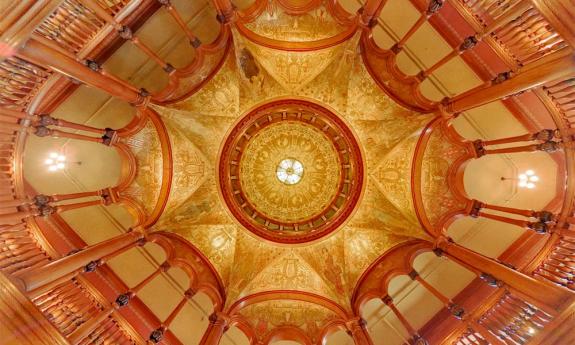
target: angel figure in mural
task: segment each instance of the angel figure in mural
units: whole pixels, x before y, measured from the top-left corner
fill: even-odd
[[[337,293],[343,295],[345,292],[342,276],[343,272],[340,266],[335,264],[333,260],[333,256],[329,253],[328,249],[324,247],[322,250],[322,254],[325,258],[325,264],[323,272],[324,276],[333,284]]]

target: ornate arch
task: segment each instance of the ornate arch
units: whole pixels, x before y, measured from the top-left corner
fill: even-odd
[[[161,231],[147,235],[147,240],[156,244],[163,248],[166,253],[166,261],[172,266],[181,268],[187,274],[190,281],[190,288],[194,293],[201,292],[207,295],[213,303],[215,312],[222,311],[226,297],[224,286],[218,272],[208,259],[193,245],[178,235],[173,233]]]
[[[307,292],[292,290],[277,290],[257,293],[243,297],[229,306],[226,311],[230,318],[230,325],[237,327],[245,333],[252,343],[259,342],[265,344],[280,340],[288,340],[297,341],[306,345],[314,344],[340,329],[345,329],[346,322],[353,317],[343,306],[322,296]],[[323,318],[316,318],[317,323],[313,325],[309,323],[303,326],[285,322],[274,325],[272,320],[272,327],[268,327],[267,322],[265,325],[250,312],[253,307],[269,309],[269,319],[274,320],[274,314],[277,318],[283,308],[289,309],[293,307],[295,312],[302,312],[303,307],[316,308],[316,315],[327,316]]]
[[[412,196],[417,217],[420,223],[429,234],[434,237],[440,236],[446,225],[465,213],[469,205],[469,201],[463,193],[461,187],[463,183],[462,165],[475,156],[472,143],[466,142],[448,125],[448,121],[440,117],[436,117],[423,129],[416,145],[412,166],[412,178],[411,182]]]
[[[412,265],[416,257],[423,252],[432,251],[434,247],[433,243],[422,240],[413,240],[397,245],[382,255],[371,264],[362,275],[358,281],[352,295],[351,303],[354,314],[359,315],[363,305],[374,298],[382,299],[387,293],[387,287],[390,281],[395,277],[400,275],[407,274],[412,270]]]

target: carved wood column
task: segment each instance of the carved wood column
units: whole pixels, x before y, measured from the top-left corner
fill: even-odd
[[[459,320],[463,319],[465,312],[463,308],[456,304],[449,298],[444,295],[438,290],[426,281],[414,270],[409,273],[409,277],[413,280],[416,281],[435,296],[435,297],[441,301],[450,312],[452,316]]]
[[[13,276],[15,282],[22,291],[29,292],[48,284],[80,269],[90,264],[111,256],[116,255],[138,245],[142,244],[144,239],[144,233],[133,230],[124,234],[91,246],[78,252],[51,262],[41,267],[33,268],[35,269],[20,272]]]
[[[113,78],[111,78],[91,69],[83,64],[68,56],[36,40],[30,39],[18,52],[25,60],[29,60],[41,66],[45,66],[58,72],[78,80],[90,86],[103,90],[111,95],[128,102],[137,105],[143,104],[147,95]]]
[[[92,206],[103,205],[108,205],[118,201],[118,192],[113,188],[107,188],[101,190],[95,191],[64,194],[59,194],[50,196],[44,195],[37,195],[31,199],[23,199],[13,200],[2,206],[0,208],[13,207],[19,208],[17,212],[0,214],[0,224],[11,224],[19,222],[28,217],[45,216],[49,216],[55,213],[59,213],[74,209]],[[100,197],[100,199],[91,201],[71,203],[62,205],[55,205],[56,202],[66,200],[90,197],[96,196]]]
[[[158,0],[170,14],[174,19],[182,30],[186,35],[191,45],[195,48],[199,48],[202,44],[198,37],[196,37],[187,25],[177,10],[172,4],[170,0]]]
[[[472,200],[470,205],[469,214],[472,217],[482,217],[518,226],[542,234],[547,233],[550,229],[549,224],[555,220],[556,216],[550,212],[546,211],[540,211],[526,210],[508,207],[487,204],[476,200]],[[521,216],[533,219],[518,219],[500,215],[483,212],[482,209],[489,209]]]
[[[149,336],[150,341],[156,343],[160,342],[163,338],[165,333],[169,328],[171,324],[176,317],[183,308],[188,302],[191,298],[192,299],[196,292],[192,289],[188,289],[184,294],[183,298],[180,301],[165,320],[163,321],[159,328],[155,329]]]
[[[118,139],[117,132],[110,128],[97,128],[81,124],[71,122],[55,118],[49,115],[36,115],[32,122],[32,127],[28,130],[32,133],[40,137],[50,136],[53,137],[66,137],[68,138],[101,143],[109,146],[115,143]],[[101,137],[94,137],[76,133],[71,133],[49,128],[49,126],[53,126],[78,130],[86,132],[95,133]]]
[[[363,6],[360,10],[361,11],[360,22],[363,25],[367,27],[374,27],[377,23],[377,19],[387,1],[388,0],[367,0]]]
[[[389,295],[382,298],[382,302],[388,306],[399,320],[403,326],[410,335],[414,344],[425,344],[427,343],[419,334],[413,327],[405,317],[401,313],[394,303],[392,298]]]
[[[232,0],[213,0],[214,5],[218,12],[217,17],[218,21],[223,24],[231,22],[235,20],[236,16],[235,7],[231,1]]]
[[[559,51],[525,67],[517,75],[509,77],[508,73],[504,78],[500,78],[495,81],[489,86],[482,85],[455,97],[447,99],[443,102],[443,109],[447,112],[452,114],[461,112],[501,99],[546,83],[555,80],[567,77],[575,73],[575,56],[564,51]]]
[[[209,324],[207,329],[203,337],[200,342],[200,345],[218,345],[222,336],[228,328],[228,318],[225,314],[218,312],[214,312],[209,318]]]
[[[366,326],[366,321],[361,318],[355,318],[355,319],[348,321],[346,324],[348,334],[353,338],[355,345],[373,345],[367,331]]]
[[[484,272],[485,276],[502,282],[514,290],[514,293],[518,293],[526,300],[543,309],[554,314],[562,310],[575,301],[575,293],[545,281],[535,279],[522,273],[508,267],[490,258],[484,256],[457,244],[448,239],[441,237],[436,242],[436,247],[441,250],[441,253],[469,268],[470,270]]]

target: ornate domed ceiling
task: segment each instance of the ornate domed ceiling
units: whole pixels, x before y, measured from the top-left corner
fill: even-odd
[[[473,197],[507,202],[520,193],[512,186],[493,188],[494,182],[505,184],[500,175],[511,175],[531,163],[532,159],[487,157],[475,168],[462,173],[468,160],[478,157],[478,141],[475,146],[454,132],[453,123],[469,137],[505,137],[510,132],[525,133],[525,129],[499,102],[479,111],[477,116],[446,114],[441,99],[475,87],[486,86],[459,57],[461,52],[444,43],[415,53],[404,46],[409,38],[419,44],[442,37],[425,22],[443,1],[432,1],[421,6],[400,6],[401,1],[390,1],[388,10],[398,15],[376,27],[372,17],[367,23],[355,3],[313,0],[256,1],[239,11],[223,12],[215,0],[218,24],[192,23],[195,29],[206,31],[204,43],[187,31],[182,41],[190,41],[194,51],[189,54],[173,42],[157,55],[147,53],[154,64],[169,56],[171,62],[139,71],[139,77],[150,91],[117,87],[136,98],[131,108],[105,100],[95,113],[106,107],[115,108],[114,130],[107,128],[103,138],[90,137],[79,144],[62,144],[83,161],[66,169],[67,178],[75,182],[83,176],[98,176],[88,188],[99,192],[81,194],[102,199],[98,227],[106,218],[112,229],[143,231],[147,240],[167,249],[165,257],[145,248],[141,257],[156,265],[153,278],[145,278],[138,259],[104,260],[158,318],[161,333],[178,329],[163,325],[196,294],[193,273],[184,278],[168,272],[174,252],[187,251],[192,254],[178,258],[198,264],[198,279],[211,278],[194,304],[194,310],[181,313],[203,325],[207,323],[206,314],[226,311],[238,329],[248,328],[249,343],[276,343],[276,329],[298,330],[290,339],[306,344],[322,343],[331,324],[353,332],[353,325],[341,325],[343,319],[363,328],[362,318],[398,333],[394,345],[418,341],[420,328],[441,310],[461,310],[451,300],[476,277],[467,269],[449,267],[435,276],[436,286],[447,276],[458,278],[436,290],[419,276],[424,266],[446,267],[444,258],[414,259],[413,251],[430,251],[447,233],[447,227],[461,215],[484,216],[484,208],[536,219],[534,212],[479,203]],[[487,226],[467,217],[455,227],[463,239],[486,247],[495,258],[520,236],[529,222],[510,218]],[[518,207],[540,209],[551,202],[562,176],[555,161],[546,154],[538,156],[542,180],[547,180],[536,198],[524,197]],[[184,292],[184,302],[174,301],[174,308],[161,306],[156,297],[170,289],[152,288],[134,292],[158,276]],[[91,245],[102,240],[87,220],[91,210],[84,213],[67,212],[69,222]],[[412,326],[402,318],[390,322],[383,309],[406,290],[402,307]],[[93,72],[103,77],[129,68],[124,60],[111,58],[109,70],[87,62]],[[24,171],[34,188],[58,194],[36,168]],[[33,136],[27,144],[26,167],[36,166],[43,143]],[[496,241],[472,240],[486,228],[497,231]],[[187,344],[199,342],[182,327],[174,337]],[[98,150],[89,146],[101,141],[117,150],[87,157]],[[457,73],[419,74],[417,60],[424,71],[441,71],[443,62]],[[490,114],[504,114],[503,130],[494,125]],[[200,16],[215,21],[216,13],[211,8]],[[169,1],[161,2],[181,26]],[[417,289],[405,282],[406,276],[420,283]],[[193,61],[183,69],[175,64],[188,58]],[[232,333],[221,344],[236,344]],[[390,272],[405,275],[391,283]],[[404,29],[403,17],[416,24]],[[405,70],[417,70],[399,82]],[[124,262],[134,263],[134,270],[124,269]],[[389,335],[371,333],[379,341]],[[406,34],[403,39],[386,25]],[[419,303],[425,303],[425,317],[420,312]],[[120,84],[132,79],[126,72]],[[382,52],[387,39],[390,51]],[[150,27],[162,27],[160,19]],[[146,333],[151,325],[140,326]],[[90,92],[80,87],[78,94]],[[407,337],[396,328],[406,329]]]
[[[382,92],[364,68],[354,40],[315,52],[298,53],[271,49],[249,42],[237,34],[235,48],[219,72],[200,90],[190,98],[174,104],[154,107],[166,125],[174,156],[174,176],[166,209],[153,229],[175,232],[202,250],[218,270],[228,290],[229,302],[259,291],[290,289],[314,292],[346,305],[355,283],[370,262],[389,248],[414,238],[429,238],[418,222],[411,197],[410,179],[412,158],[419,134],[432,117],[410,111],[398,105]],[[302,170],[296,183],[287,185],[278,174],[285,159],[301,164]],[[246,59],[257,74],[245,77]],[[268,242],[300,244],[294,248]]]
[[[219,175],[218,181],[224,201],[232,214],[242,226],[263,238],[284,243],[298,243],[320,238],[339,228],[352,213],[360,198],[364,179],[364,168],[360,149],[353,134],[338,116],[326,109],[311,102],[286,99],[262,105],[239,120],[223,143],[218,169]]]

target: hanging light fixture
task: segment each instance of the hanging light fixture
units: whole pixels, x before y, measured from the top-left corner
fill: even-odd
[[[48,157],[44,162],[48,169],[48,171],[53,172],[64,169],[66,166],[66,156],[63,155],[55,152],[51,152]]]
[[[530,170],[527,170],[523,173],[519,174],[517,178],[511,178],[501,177],[501,180],[513,180],[518,181],[518,186],[521,188],[533,189],[535,188],[537,183],[540,179],[535,173],[533,170],[529,169]]]

